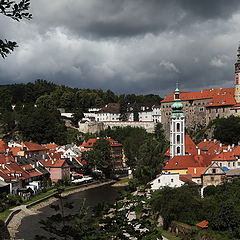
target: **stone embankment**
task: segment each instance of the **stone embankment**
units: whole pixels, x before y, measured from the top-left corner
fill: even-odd
[[[23,205],[16,207],[12,209],[13,211],[6,221],[5,222],[7,226],[7,228],[11,237],[11,239],[15,239],[16,234],[18,231],[18,229],[21,224],[23,218],[31,215],[38,214],[42,211],[39,210],[51,204],[58,200],[53,196],[54,194],[47,197],[37,201],[28,205]],[[115,183],[117,181],[106,181],[108,182],[98,183],[86,184],[75,188],[69,189],[62,193],[62,196],[67,196],[78,192],[83,191],[94,188],[109,184]]]

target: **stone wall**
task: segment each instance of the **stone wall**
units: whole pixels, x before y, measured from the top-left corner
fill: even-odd
[[[79,131],[85,133],[95,133],[108,128],[123,127],[128,127],[126,126],[143,128],[148,132],[153,134],[155,127],[157,123],[150,121],[144,121],[139,122],[133,121],[128,121],[124,122],[120,121],[114,121],[96,122],[95,121],[91,122],[79,123]]]

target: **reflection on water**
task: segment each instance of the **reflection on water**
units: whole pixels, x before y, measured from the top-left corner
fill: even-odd
[[[100,203],[104,203],[102,202],[113,204],[118,195],[119,188],[115,188],[110,185],[105,185],[100,187],[73,194],[68,196],[67,198],[69,202],[73,202],[74,208],[70,210],[66,209],[66,212],[76,213],[82,205],[84,201],[86,207],[93,207]],[[47,236],[47,234],[41,227],[39,223],[40,220],[43,220],[52,215],[56,213],[53,209],[48,206],[38,210],[42,213],[35,215],[30,216],[24,218],[19,228],[19,232],[15,235],[17,239],[33,240],[36,234],[42,234]]]

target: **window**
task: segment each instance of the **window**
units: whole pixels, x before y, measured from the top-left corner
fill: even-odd
[[[216,174],[214,173],[216,173],[216,169],[212,169],[212,173]]]
[[[158,179],[158,183],[160,183],[160,179]]]
[[[214,181],[214,177],[211,177],[211,181]]]
[[[171,182],[173,182],[173,179],[171,179]]]
[[[180,135],[177,135],[177,143],[180,143]]]
[[[180,147],[177,147],[177,154],[180,154]]]
[[[181,131],[180,130],[180,123],[177,123],[177,132]]]
[[[230,162],[228,162],[228,167],[230,167]]]
[[[232,163],[233,167],[235,167],[235,162]]]

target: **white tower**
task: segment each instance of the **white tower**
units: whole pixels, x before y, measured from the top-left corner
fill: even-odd
[[[175,91],[174,98],[175,101],[171,107],[172,109],[171,119],[170,128],[170,156],[171,158],[177,155],[185,155],[185,116],[182,110],[183,108],[183,104],[181,103],[180,96],[180,92],[178,88],[178,86]]]
[[[235,91],[234,96],[237,103],[240,103],[240,43],[237,51],[237,60],[235,64]]]

